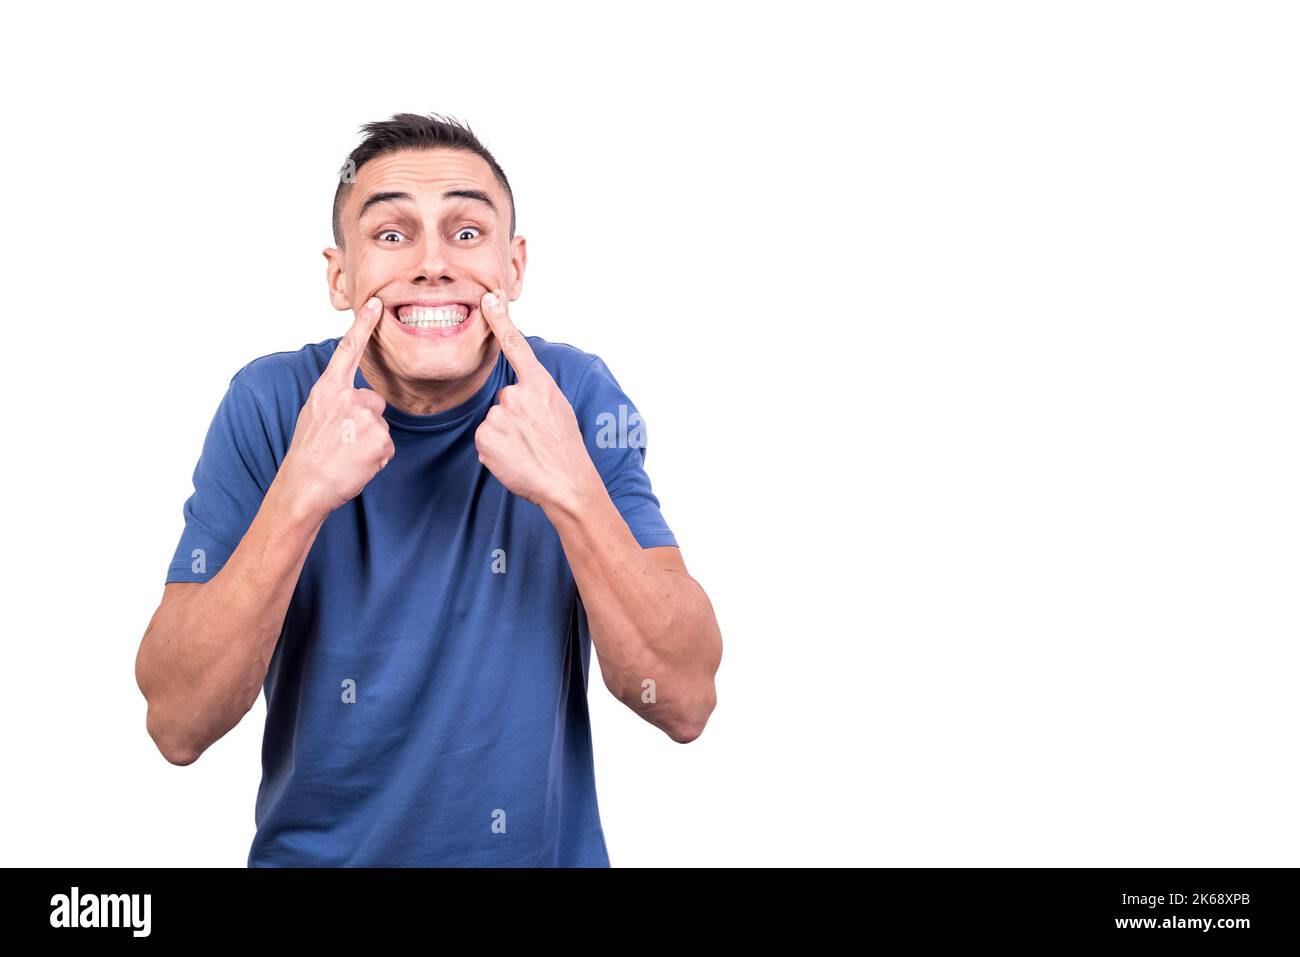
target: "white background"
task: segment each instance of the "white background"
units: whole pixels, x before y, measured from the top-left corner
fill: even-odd
[[[406,110],[467,119],[510,176],[530,254],[525,289],[512,314],[522,330],[601,354],[647,418],[649,472],[689,568],[711,596],[725,637],[718,706],[702,738],[679,746],[610,697],[593,669],[590,695],[601,812],[613,865],[1297,865],[1297,734],[1297,255],[1300,251],[1297,18],[1287,4],[1134,3],[658,4],[632,9],[536,2],[460,13],[454,4],[249,5],[36,8],[6,13],[3,72],[4,472],[3,863],[18,865],[244,865],[252,832],[265,701],[190,767],[170,766],[149,741],[133,669],[139,641],[159,599],[205,430],[232,373],[251,358],[342,334],[351,316],[330,308],[323,278],[335,176],[364,123]]]

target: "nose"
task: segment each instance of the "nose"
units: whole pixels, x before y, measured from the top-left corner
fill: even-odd
[[[427,233],[414,248],[415,257],[410,278],[412,282],[435,283],[452,280],[450,273],[450,261],[446,245],[439,234]]]

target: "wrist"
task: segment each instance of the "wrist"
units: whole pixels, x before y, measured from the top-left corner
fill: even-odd
[[[291,476],[283,468],[271,483],[264,500],[264,505],[275,518],[278,524],[286,525],[295,530],[310,532],[319,527],[332,510],[317,501],[292,480]]]
[[[608,493],[600,476],[594,465],[589,462],[571,482],[567,483],[550,498],[541,505],[545,514],[555,524],[562,521],[572,522],[592,514],[602,500],[608,500]]]

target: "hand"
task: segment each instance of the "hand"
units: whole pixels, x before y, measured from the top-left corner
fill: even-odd
[[[491,292],[483,296],[480,309],[519,381],[500,390],[497,402],[474,433],[479,459],[509,491],[541,507],[556,505],[572,507],[599,476],[587,451],[572,407],[508,315],[503,291],[496,290],[496,303],[490,302]]]
[[[383,312],[380,300],[374,297],[357,314],[353,325],[340,341],[325,370],[314,385],[298,417],[291,445],[276,479],[283,477],[288,492],[298,505],[308,507],[313,514],[325,515],[354,498],[394,455],[395,450],[383,412],[387,402],[373,390],[354,388],[355,375],[369,339]]]

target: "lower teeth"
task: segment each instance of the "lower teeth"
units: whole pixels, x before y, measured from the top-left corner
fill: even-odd
[[[459,319],[457,320],[427,320],[403,321],[406,326],[418,328],[441,327],[452,327],[461,324],[464,320]]]

